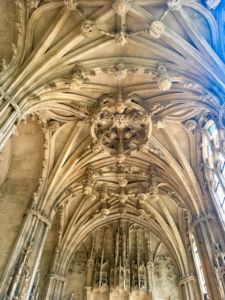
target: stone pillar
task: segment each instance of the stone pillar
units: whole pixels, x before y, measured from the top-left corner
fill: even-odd
[[[92,285],[92,279],[94,267],[94,260],[95,259],[91,258],[88,260],[87,269],[87,278],[86,285],[87,287],[91,287]]]
[[[2,299],[8,299],[6,300],[15,299],[18,297],[25,300],[31,299],[30,295],[34,284],[40,261],[42,254],[43,248],[50,224],[50,221],[37,210],[29,210],[26,216],[19,236],[15,246],[5,270],[3,274],[2,279],[0,285],[0,295],[4,295]]]
[[[146,267],[147,271],[148,285],[148,290],[151,295],[151,299],[154,300],[155,298],[155,293],[154,288],[155,290],[154,283],[154,265],[152,249],[151,244],[151,237],[147,232],[146,241],[146,260],[147,264]]]
[[[58,268],[59,249],[59,245],[58,243],[52,260],[51,266],[51,270],[47,277],[47,282],[44,297],[43,295],[43,299],[53,300],[60,299],[61,299],[62,294],[65,282],[66,282],[66,278],[60,274],[59,275]]]
[[[44,294],[44,299],[53,300],[60,300],[63,294],[63,290],[65,286],[66,280],[66,278],[58,274],[54,273],[50,273],[48,276],[48,284],[45,295]]]
[[[193,276],[185,276],[187,277],[183,277],[179,282],[179,286],[181,286],[183,288],[185,296],[186,296],[186,300],[195,300],[196,298],[193,288],[193,282],[195,281],[195,277]]]
[[[151,295],[151,299],[154,300],[155,300],[154,289],[154,276],[153,278],[154,270],[154,265],[153,261],[148,261],[147,266],[147,270],[148,284],[148,288],[149,292]]]

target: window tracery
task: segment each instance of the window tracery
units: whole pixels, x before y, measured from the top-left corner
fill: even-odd
[[[195,239],[193,235],[191,235],[191,239],[192,251],[195,264],[197,272],[198,280],[199,278],[199,283],[202,295],[203,295],[204,299],[207,299],[208,295],[208,293],[205,280],[203,271],[202,266],[198,249]]]
[[[205,176],[208,181],[209,189],[211,193],[216,207],[219,214],[225,222],[225,157],[223,149],[222,150],[221,139],[222,139],[220,131],[217,126],[214,120],[210,119],[205,123],[203,131],[203,155]]]

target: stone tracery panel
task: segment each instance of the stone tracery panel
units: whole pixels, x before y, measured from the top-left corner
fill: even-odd
[[[127,221],[117,221],[107,226],[102,226],[89,235],[75,252],[70,269],[70,273],[67,285],[64,292],[64,299],[77,299],[81,300],[85,299],[90,300],[108,299],[112,300],[119,299],[123,300],[150,299],[164,300],[168,299],[181,300],[182,298],[180,288],[178,285],[178,272],[174,261],[163,243],[151,232],[147,229]]]

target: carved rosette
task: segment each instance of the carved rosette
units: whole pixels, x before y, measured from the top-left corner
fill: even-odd
[[[118,15],[123,16],[131,9],[132,4],[132,0],[116,0],[113,6],[114,11],[118,14]]]
[[[103,149],[107,149],[111,154],[116,154],[120,161],[124,159],[126,154],[132,150],[139,149],[140,146],[147,143],[152,131],[152,125],[151,116],[145,112],[145,111],[142,107],[135,103],[129,98],[124,99],[120,93],[114,96],[106,95],[101,101],[96,111],[91,120],[91,133],[94,145],[98,145]]]

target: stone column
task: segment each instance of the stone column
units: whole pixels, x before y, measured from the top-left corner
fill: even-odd
[[[47,279],[48,280],[46,286],[45,293],[43,297],[43,299],[53,300],[60,299],[62,295],[64,286],[66,281],[66,278],[60,274],[59,275],[58,268],[58,261],[60,248],[59,247],[59,240],[52,260],[50,273],[48,274]]]
[[[94,267],[94,260],[93,258],[89,258],[87,266],[87,278],[86,285],[87,287],[91,287],[92,285],[92,279]]]
[[[53,300],[60,300],[63,294],[63,290],[65,286],[66,280],[67,282],[66,278],[58,274],[54,273],[50,273],[48,276],[48,284],[47,289],[45,294],[44,299]]]
[[[3,299],[9,300],[18,297],[25,300],[31,299],[30,296],[34,283],[42,254],[43,248],[50,224],[50,221],[37,210],[29,210],[26,216],[17,241],[13,250],[11,256],[3,274],[2,279],[0,285],[0,295],[3,295]]]
[[[195,281],[195,277],[193,276],[185,276],[187,277],[183,277],[179,282],[179,286],[180,286],[184,289],[184,293],[186,297],[186,300],[195,300],[196,298],[193,287],[193,282]]]
[[[154,288],[155,290],[154,283],[154,265],[152,249],[151,244],[151,237],[149,233],[147,233],[146,240],[146,260],[147,264],[146,267],[147,271],[148,285],[148,290],[151,295],[151,299],[154,300],[155,298],[155,293]]]

